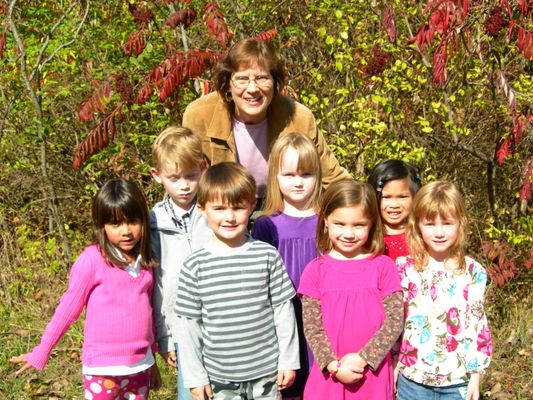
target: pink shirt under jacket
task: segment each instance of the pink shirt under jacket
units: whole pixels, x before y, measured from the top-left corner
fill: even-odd
[[[134,278],[122,268],[110,266],[102,256],[97,245],[92,245],[85,249],[73,265],[70,274],[69,287],[62,297],[52,319],[47,326],[39,344],[27,357],[31,365],[37,369],[42,370],[46,364],[52,350],[63,335],[78,318],[85,306],[86,309],[82,363],[91,367],[121,365],[131,365],[143,359],[146,355],[149,347],[155,351],[151,300],[153,288],[153,274],[151,269],[142,268],[138,276]]]

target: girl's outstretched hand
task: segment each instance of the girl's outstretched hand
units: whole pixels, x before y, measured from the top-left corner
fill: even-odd
[[[27,354],[22,354],[24,355],[17,356],[13,356],[10,360],[10,362],[17,364],[23,363],[22,367],[15,372],[15,377],[16,377],[25,371],[33,367],[29,362],[27,358]]]

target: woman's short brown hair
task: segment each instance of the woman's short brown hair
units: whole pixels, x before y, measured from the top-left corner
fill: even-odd
[[[226,94],[230,91],[230,82],[232,74],[242,67],[250,67],[256,65],[269,71],[274,81],[274,97],[278,95],[282,89],[286,80],[286,74],[284,64],[275,52],[274,48],[269,42],[261,41],[251,38],[247,38],[239,41],[232,46],[215,69],[214,79],[214,84],[216,89],[224,100],[228,102]]]

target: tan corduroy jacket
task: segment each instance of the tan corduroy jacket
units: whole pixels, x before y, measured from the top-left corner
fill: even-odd
[[[217,92],[213,92],[194,101],[187,106],[183,118],[183,125],[202,137],[203,149],[205,155],[211,165],[224,161],[236,161],[236,149],[232,129],[232,116],[228,107]],[[276,139],[281,135],[294,132],[302,133],[310,137],[316,145],[321,161],[323,180],[323,184],[326,188],[331,182],[344,178],[350,178],[348,172],[341,168],[337,160],[328,147],[323,135],[318,132],[313,114],[307,107],[283,95],[279,95],[273,99],[268,111],[268,145],[270,149]]]

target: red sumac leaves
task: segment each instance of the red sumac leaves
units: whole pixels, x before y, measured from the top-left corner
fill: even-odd
[[[92,96],[83,101],[78,111],[78,116],[80,120],[84,122],[93,121],[95,113],[105,113],[106,107],[110,100],[110,81],[105,81],[96,91]]]
[[[131,35],[128,40],[124,46],[124,50],[127,55],[130,56],[134,55],[138,56],[145,50],[146,44],[144,28],[141,28]]]
[[[274,28],[269,30],[268,30],[261,33],[255,36],[255,39],[261,41],[269,41],[276,37],[278,34],[277,30]]]
[[[79,169],[87,157],[105,148],[114,138],[116,131],[116,127],[115,122],[121,122],[122,118],[121,112],[123,104],[121,101],[115,109],[115,110],[108,115],[93,128],[89,133],[87,137],[78,147],[75,153],[73,161],[73,169]]]
[[[229,28],[221,11],[217,4],[214,2],[209,2],[204,9],[204,17],[206,21],[209,35],[219,42],[224,50],[225,48],[226,50],[228,42],[233,38],[233,32]]]
[[[179,25],[183,25],[186,28],[192,24],[196,18],[197,15],[195,10],[191,9],[183,9],[171,15],[165,22],[164,26],[167,26],[171,28],[175,28]]]

